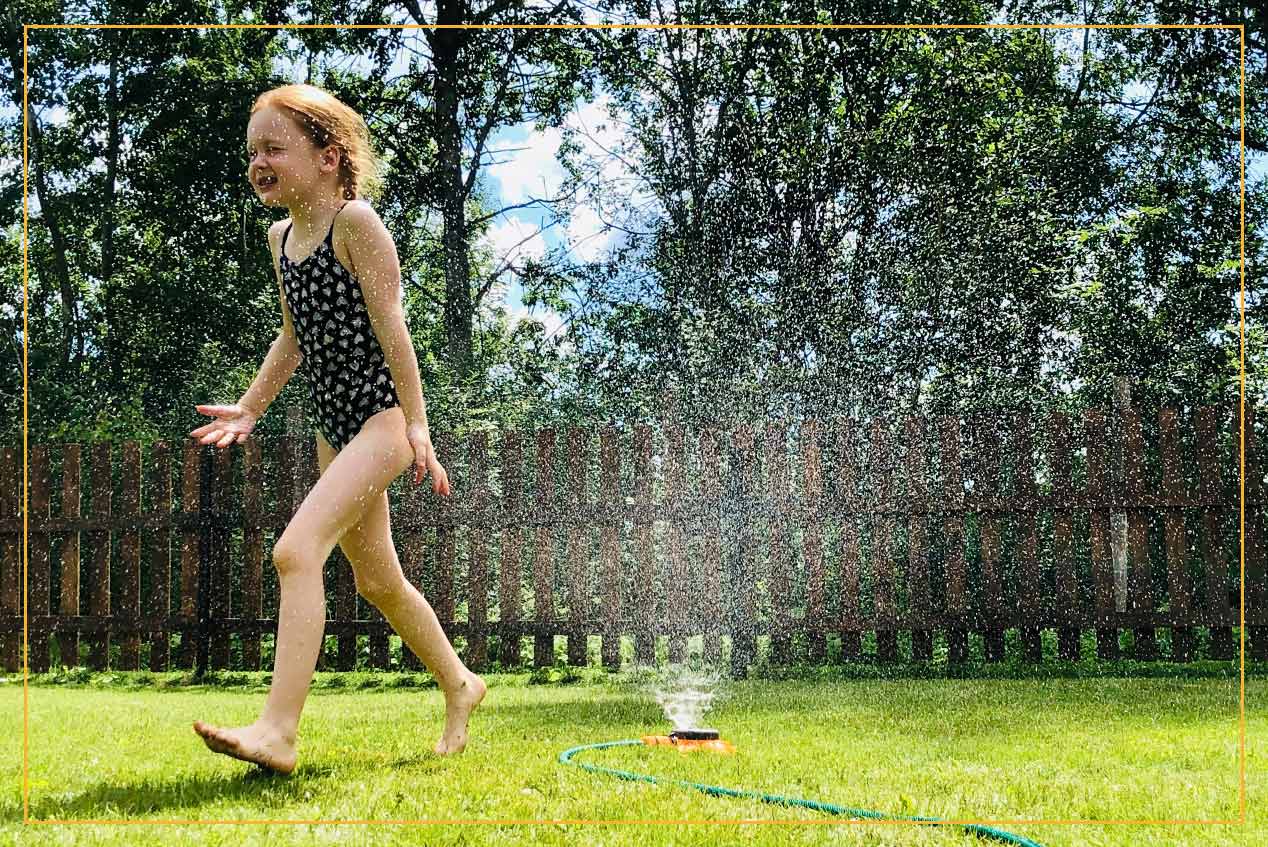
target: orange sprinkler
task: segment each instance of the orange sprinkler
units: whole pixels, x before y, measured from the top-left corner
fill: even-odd
[[[649,746],[673,746],[683,753],[702,750],[725,754],[734,753],[734,747],[728,742],[721,739],[718,731],[713,729],[690,729],[688,730],[676,730],[665,736],[650,735],[641,737],[642,743]]]

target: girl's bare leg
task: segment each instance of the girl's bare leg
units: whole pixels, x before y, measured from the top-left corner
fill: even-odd
[[[358,592],[378,609],[407,646],[418,655],[435,678],[446,698],[446,721],[442,736],[433,748],[437,754],[459,753],[466,745],[468,717],[485,695],[486,684],[464,665],[446,636],[433,609],[424,597],[404,576],[391,535],[388,494],[384,491],[375,497],[358,524],[341,538],[339,543],[353,568]],[[320,462],[330,462],[336,452],[322,441],[318,447]]]
[[[403,414],[398,407],[375,415],[337,456],[319,436],[317,449],[328,451],[321,476],[274,547],[274,563],[278,570],[281,595],[276,655],[272,685],[261,717],[250,726],[224,730],[196,720],[194,727],[211,749],[285,773],[292,771],[296,761],[295,745],[299,720],[313,674],[324,630],[325,610],[322,567],[334,545],[359,524],[369,505],[386,496],[385,487],[413,463],[413,452],[405,436]],[[459,704],[483,684],[462,666],[437,623],[435,629],[452,659],[430,643],[436,635],[423,623],[420,634],[426,643],[408,644],[426,660],[432,654],[435,672],[448,700]],[[383,599],[395,617],[402,605]],[[442,738],[439,751],[450,752],[453,745]],[[407,613],[417,618],[419,613],[406,604]],[[403,619],[406,630],[418,623]],[[477,696],[465,713],[480,701]],[[464,737],[466,721],[461,715]]]

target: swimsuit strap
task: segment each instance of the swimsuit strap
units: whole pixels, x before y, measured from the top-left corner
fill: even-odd
[[[335,216],[333,218],[325,240],[325,243],[333,249],[333,244],[332,239],[335,220],[340,212],[349,204],[346,201],[336,212]]]
[[[336,212],[324,241],[329,246],[333,248],[332,238],[333,234],[334,220],[348,203],[346,201]],[[284,251],[287,238],[293,226],[293,220],[288,226],[284,234],[281,246],[281,250],[284,256]]]

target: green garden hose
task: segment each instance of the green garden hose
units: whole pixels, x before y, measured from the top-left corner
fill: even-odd
[[[760,793],[680,780],[668,780],[647,775],[599,766],[575,760],[576,755],[584,751],[644,744],[640,739],[629,739],[576,746],[562,752],[559,756],[560,763],[575,765],[589,772],[609,774],[623,779],[658,784],[672,784],[701,791],[712,796],[751,798],[775,805],[786,806],[798,806],[832,814],[857,818],[895,820],[907,820],[930,824],[943,822],[937,818],[888,815],[865,809],[854,809],[817,801]],[[1018,835],[979,824],[962,824],[963,829],[971,834],[1022,847],[1043,847],[1038,843]]]

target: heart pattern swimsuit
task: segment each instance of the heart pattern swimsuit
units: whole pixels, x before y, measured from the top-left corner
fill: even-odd
[[[335,256],[332,245],[334,221],[325,239],[303,262],[292,262],[285,254],[286,239],[293,225],[289,225],[283,237],[280,264],[284,292],[302,355],[302,367],[310,386],[310,395],[320,431],[330,445],[338,451],[348,444],[372,415],[400,405],[391,373],[371,324],[359,282]]]

